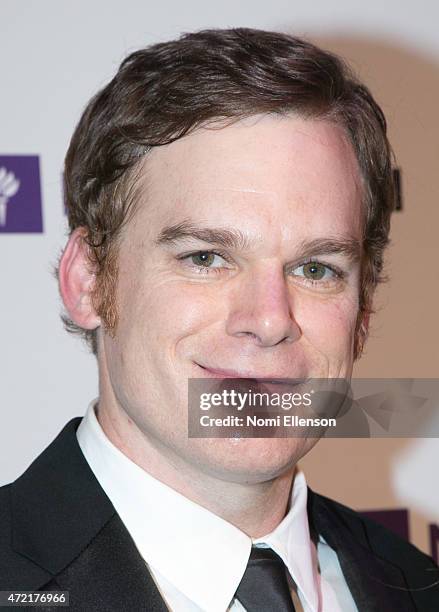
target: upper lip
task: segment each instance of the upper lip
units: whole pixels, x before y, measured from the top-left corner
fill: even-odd
[[[264,373],[246,370],[237,370],[217,368],[199,364],[197,362],[197,365],[215,376],[227,378],[247,378],[257,380],[284,382],[300,379],[305,381],[306,377],[298,377],[277,373]]]

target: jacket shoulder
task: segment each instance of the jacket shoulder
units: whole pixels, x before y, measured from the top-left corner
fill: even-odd
[[[47,575],[42,569],[30,564],[28,560],[16,552],[13,548],[12,513],[11,512],[11,491],[12,485],[10,484],[0,487],[0,590],[7,590],[23,588],[23,584],[19,578],[27,576],[32,580],[43,581]]]
[[[325,507],[330,512],[337,516],[338,521],[354,535],[361,533],[363,544],[373,551],[375,555],[403,569],[412,589],[427,590],[433,588],[439,601],[439,567],[431,557],[397,534],[370,518],[341,503],[311,491],[314,502],[317,506]]]
[[[114,511],[83,456],[76,438],[76,430],[81,418],[71,420],[48,446],[13,483],[0,487],[0,590],[20,589],[25,590],[36,590],[43,585],[82,550]],[[91,506],[96,510],[93,514],[87,511]]]
[[[0,560],[1,560],[10,547],[11,525],[10,495],[11,484],[9,484],[4,486],[0,487]]]

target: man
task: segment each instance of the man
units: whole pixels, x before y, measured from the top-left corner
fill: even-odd
[[[245,29],[204,31],[139,51],[124,60],[115,78],[89,103],[75,132],[66,158],[65,181],[71,234],[59,264],[59,281],[68,329],[84,334],[98,358],[100,394],[83,419],[74,419],[22,477],[1,491],[1,590],[68,591],[72,610],[237,610],[376,611],[437,610],[439,606],[438,571],[432,560],[384,529],[348,509],[310,491],[296,463],[316,444],[316,437],[190,439],[187,428],[187,392],[189,379],[349,378],[366,338],[374,288],[379,281],[393,200],[390,154],[383,115],[366,88],[355,81],[341,61],[308,43],[280,34]]]

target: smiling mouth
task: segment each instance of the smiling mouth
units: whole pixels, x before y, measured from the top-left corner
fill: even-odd
[[[307,377],[288,377],[271,374],[262,375],[258,373],[250,372],[245,370],[241,371],[207,367],[195,362],[198,367],[208,374],[210,378],[227,379],[243,379],[260,383],[279,385],[293,385],[302,384],[309,380]]]

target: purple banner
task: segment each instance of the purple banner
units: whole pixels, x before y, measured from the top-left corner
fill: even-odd
[[[362,511],[361,514],[366,517],[371,519],[387,528],[408,541],[410,540],[409,529],[409,515],[407,509],[390,509],[386,510],[374,510]]]
[[[0,155],[0,233],[43,233],[43,228],[39,157],[32,155]]]
[[[430,524],[430,543],[431,555],[437,564],[439,564],[439,525],[435,524]]]

